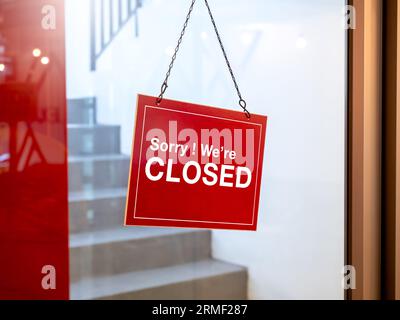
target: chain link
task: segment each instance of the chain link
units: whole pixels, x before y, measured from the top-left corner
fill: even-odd
[[[212,23],[219,42],[222,51],[233,82],[239,98],[239,104],[240,106],[243,110],[246,115],[247,118],[250,118],[250,114],[248,110],[247,109],[247,105],[244,99],[243,99],[240,91],[235,77],[229,61],[224,47],[218,30],[213,16],[209,5],[207,0],[204,0]]]
[[[171,61],[164,81],[161,87],[161,91],[160,94],[157,99],[157,104],[160,104],[163,98],[163,96],[165,92],[168,87],[168,80],[170,76],[172,68],[176,59],[177,53],[179,49],[184,35],[194,6],[196,1],[197,0],[192,0],[189,10],[188,14],[187,14],[185,22],[182,30],[176,47]]]
[[[207,0],[204,0],[212,23],[219,43],[227,65],[229,71],[236,90],[239,98],[239,104],[248,119],[251,117],[250,113],[247,109],[247,105],[244,99],[243,99],[231,66],[224,47],[217,27],[209,5]],[[172,68],[176,59],[177,54],[188,24],[193,8],[195,4],[196,0],[192,0],[187,16],[176,47],[164,81],[161,87],[161,91],[157,99],[157,104],[159,105],[163,98],[164,93],[168,87],[168,80],[170,76]]]

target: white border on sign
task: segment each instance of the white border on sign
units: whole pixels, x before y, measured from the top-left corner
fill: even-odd
[[[257,123],[253,123],[225,118],[195,113],[178,110],[157,107],[145,105],[142,127],[141,141],[139,158],[139,162],[137,180],[134,209],[134,219],[149,220],[176,221],[181,222],[190,222],[207,223],[211,223],[233,225],[244,225],[249,226],[254,225],[255,207],[256,197],[257,193],[255,192],[253,204],[253,211],[252,222],[251,224],[245,223],[224,222],[214,221],[209,221],[177,219],[157,218],[153,218],[136,216],[136,206],[139,186],[140,172],[143,144],[143,139],[145,124],[146,116],[146,112],[147,108],[151,108],[173,112],[182,113],[205,117],[212,118],[229,121],[242,123],[255,125],[260,127],[260,134],[258,154],[256,174],[256,180],[255,184],[257,188],[258,182],[258,174],[260,157],[262,134],[262,125]]]

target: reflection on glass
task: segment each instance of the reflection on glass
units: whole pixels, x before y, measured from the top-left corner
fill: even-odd
[[[45,33],[40,23],[41,1],[0,1],[0,202],[0,240],[1,264],[0,299],[68,299],[68,277],[67,179],[65,113],[66,108],[65,93],[65,63],[64,30],[60,28],[52,33]],[[43,276],[42,270],[54,270],[57,274],[57,287],[51,290],[45,290],[41,284]],[[56,63],[46,65],[39,63],[40,51],[37,47]],[[58,0],[49,0],[59,14],[61,24],[63,15],[62,3]]]

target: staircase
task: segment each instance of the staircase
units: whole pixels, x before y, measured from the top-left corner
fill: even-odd
[[[134,227],[123,227],[126,190],[129,168],[129,156],[120,153],[120,127],[115,125],[104,125],[96,123],[96,98],[91,98],[68,100],[69,182],[71,299],[247,299],[247,272],[245,268],[216,260],[211,257],[211,231],[201,230]]]

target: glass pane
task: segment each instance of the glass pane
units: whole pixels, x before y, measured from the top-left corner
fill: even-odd
[[[285,0],[217,1],[210,3],[231,63],[250,112],[268,115],[269,119],[263,173],[258,232],[197,230],[168,228],[123,227],[123,221],[135,116],[137,93],[158,95],[190,3],[177,0],[110,1],[92,1],[70,0],[66,2],[66,35],[68,116],[71,297],[78,299],[112,298],[129,299],[156,298],[199,299],[280,299],[343,298],[341,272],[344,264],[345,198],[345,58],[344,1]],[[171,76],[166,98],[240,110],[238,100],[203,1],[197,2]]]

